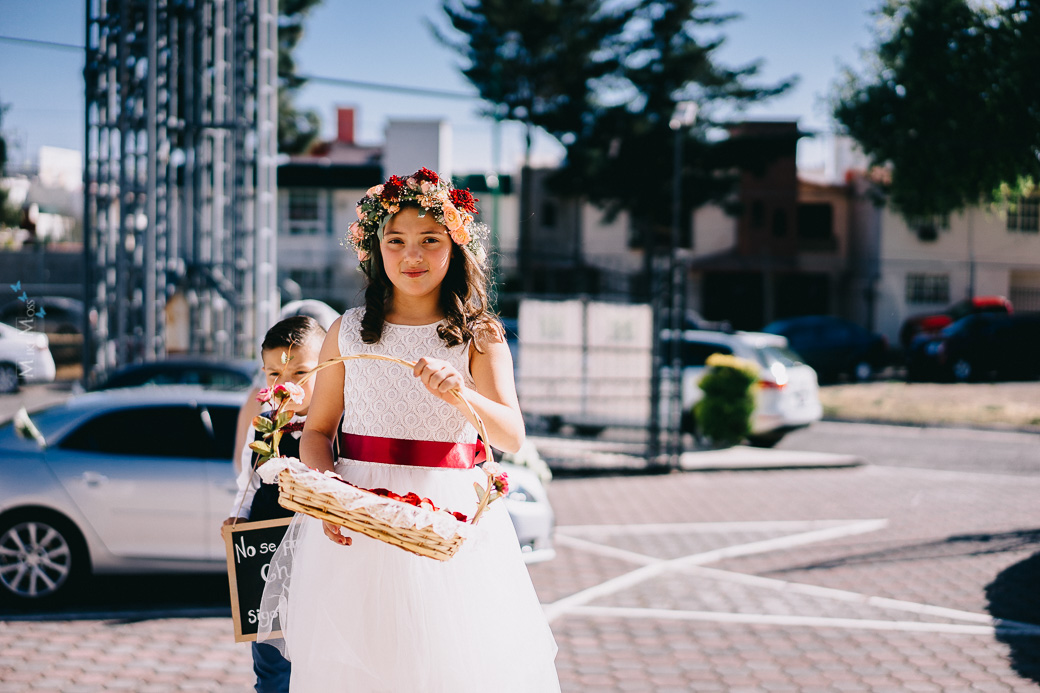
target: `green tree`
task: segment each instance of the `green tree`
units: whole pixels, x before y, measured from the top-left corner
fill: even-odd
[[[296,75],[296,66],[292,53],[303,35],[303,24],[309,11],[320,4],[322,0],[281,0],[279,5],[278,48],[278,74],[279,82],[278,105],[278,151],[289,154],[304,152],[320,133],[320,118],[313,110],[298,110],[293,103],[293,98],[298,89],[305,84],[305,80]]]
[[[891,203],[910,221],[944,218],[951,213],[989,198],[1001,186],[1040,173],[1040,102],[1035,72],[1040,40],[1034,3],[1020,0],[1007,7],[970,3],[966,0],[885,0],[878,11],[877,44],[871,66],[863,76],[847,68],[834,97],[833,115],[876,164],[891,167],[891,181],[885,185]]]
[[[688,219],[692,210],[708,201],[721,199],[732,190],[734,170],[761,169],[791,144],[787,140],[707,139],[706,132],[727,122],[718,114],[730,113],[788,90],[795,82],[792,78],[773,85],[751,84],[760,67],[759,61],[736,67],[721,66],[714,54],[725,42],[723,35],[703,36],[740,17],[736,14],[714,14],[710,3],[700,0],[639,2],[634,19],[626,26],[619,70],[609,82],[609,90],[600,90],[596,109],[585,119],[585,129],[577,134],[559,181],[566,181],[610,212],[627,211],[645,239],[665,234],[673,221],[669,186],[677,135],[669,126],[677,104],[686,100],[699,104],[697,127],[682,130],[684,156],[681,166],[682,219]]]
[[[633,15],[630,8],[608,13],[605,0],[577,0],[549,2],[517,2],[513,0],[464,0],[457,4],[448,0],[441,5],[457,35],[451,36],[432,24],[431,28],[439,40],[456,51],[466,64],[461,70],[488,103],[485,114],[498,120],[509,120],[524,123],[526,130],[525,154],[529,157],[534,127],[541,127],[552,133],[579,131],[585,113],[591,108],[591,84],[616,71],[619,64],[617,52],[610,49],[618,44],[618,35]]]
[[[20,211],[10,204],[8,199],[9,195],[8,191],[4,188],[0,186],[0,227],[8,226],[15,227],[19,225],[21,218]],[[0,103],[0,179],[4,176],[6,171],[7,153],[7,147],[6,140],[3,135],[2,124],[4,115],[11,105]]]
[[[731,69],[718,64],[714,55],[724,37],[700,38],[703,31],[719,28],[739,15],[710,13],[711,2],[703,0],[646,0],[625,4],[595,0],[539,1],[466,0],[460,3],[444,2],[444,8],[454,28],[465,38],[452,44],[469,63],[462,70],[490,105],[487,112],[501,119],[519,120],[531,127],[541,127],[564,145],[567,154],[563,169],[553,182],[557,189],[583,195],[612,213],[627,210],[644,239],[647,233],[667,233],[671,220],[670,186],[675,135],[668,125],[678,101],[697,101],[703,116],[696,127],[683,132],[682,197],[684,214],[706,201],[720,198],[731,190],[730,172],[741,166],[763,166],[777,151],[767,143],[749,147],[745,142],[709,141],[705,136],[723,106],[731,110],[786,91],[794,80],[759,87],[750,83],[759,70],[758,62]]]

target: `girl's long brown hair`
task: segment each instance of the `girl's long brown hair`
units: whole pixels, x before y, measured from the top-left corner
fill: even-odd
[[[487,277],[480,264],[469,250],[450,241],[453,248],[448,269],[440,289],[440,306],[445,316],[444,321],[438,327],[438,335],[449,346],[457,346],[471,339],[478,351],[483,352],[482,344],[504,339],[504,331],[500,322],[490,308],[486,289]],[[378,237],[373,236],[369,243],[369,258],[360,265],[368,280],[365,292],[365,310],[361,322],[361,340],[369,344],[378,343],[382,335],[385,316],[393,295],[393,286],[384,269]]]

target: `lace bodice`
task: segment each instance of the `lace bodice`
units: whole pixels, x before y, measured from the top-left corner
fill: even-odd
[[[344,417],[342,430],[348,433],[392,438],[469,443],[476,441],[476,431],[456,408],[432,396],[409,369],[397,363],[366,359],[344,361]],[[360,325],[364,307],[347,310],[343,315],[338,340],[341,356],[368,353],[385,355],[409,361],[415,361],[425,356],[450,361],[464,376],[467,386],[472,387],[473,383],[468,364],[468,343],[449,348],[437,334],[437,324],[417,326],[386,324],[379,343],[367,344],[361,340]]]

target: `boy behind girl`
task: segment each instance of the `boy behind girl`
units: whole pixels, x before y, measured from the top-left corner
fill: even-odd
[[[298,383],[303,376],[318,365],[320,350],[327,331],[315,320],[307,316],[292,316],[277,323],[267,332],[261,348],[264,375],[268,389],[287,382]],[[240,451],[242,470],[238,478],[239,490],[224,526],[243,521],[257,521],[291,517],[294,513],[278,505],[278,485],[262,483],[252,466],[257,456],[246,446]],[[289,693],[290,665],[272,645],[253,642],[252,651],[257,693]],[[297,405],[288,400],[282,411],[291,411],[295,414],[285,427],[279,445],[279,455],[299,458],[299,441],[313,391],[315,378],[310,378],[301,385],[304,392],[303,402]],[[248,442],[259,438],[250,426],[249,434],[245,438]]]

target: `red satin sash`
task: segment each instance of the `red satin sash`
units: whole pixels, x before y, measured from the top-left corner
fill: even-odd
[[[458,443],[377,437],[339,432],[339,455],[344,458],[362,461],[409,466],[467,469],[472,468],[485,457],[482,443]]]

